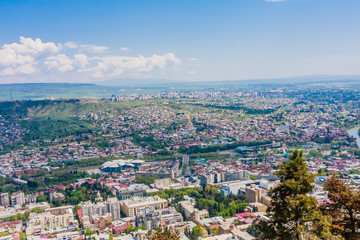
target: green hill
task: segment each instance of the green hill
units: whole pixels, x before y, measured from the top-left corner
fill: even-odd
[[[91,121],[87,120],[80,120],[78,116],[83,113],[103,111],[107,111],[115,107],[111,104],[99,101],[82,100],[76,99],[72,99],[70,100],[48,100],[26,101],[4,102],[0,102],[0,114],[9,120],[16,121],[29,131],[25,138],[25,141],[36,140],[55,139],[64,138],[72,136],[79,136],[83,134],[93,133],[97,128],[93,126]]]
[[[18,119],[35,118],[45,118],[49,117],[59,119],[76,116],[80,114],[92,111],[94,112],[99,111],[107,111],[112,109],[112,105],[104,102],[74,99],[68,100],[46,100],[24,101],[4,102],[0,102],[0,114],[8,118]]]

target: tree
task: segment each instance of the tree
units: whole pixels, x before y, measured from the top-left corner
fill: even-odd
[[[276,174],[280,179],[280,184],[276,187],[270,190],[268,194],[272,197],[271,206],[268,210],[270,217],[270,221],[262,220],[257,227],[260,232],[260,239],[276,239],[283,240],[292,239],[296,240],[309,239],[336,239],[331,236],[330,225],[325,215],[324,217],[318,207],[318,203],[316,198],[308,195],[314,188],[313,184],[315,175],[309,173],[305,160],[303,158],[303,153],[298,151],[294,151],[289,158],[289,162],[281,166],[279,170]]]
[[[28,181],[29,179],[29,175],[27,174],[22,174],[20,178],[23,180]]]
[[[32,209],[31,212],[34,213],[34,212],[37,213],[42,213],[43,211],[40,207],[36,207]]]
[[[131,225],[128,225],[126,229],[126,233],[130,233],[130,232],[134,231],[134,227],[130,224]]]
[[[215,227],[211,229],[212,236],[213,235],[217,235],[219,231],[219,228],[217,227]]]
[[[177,235],[176,233],[172,232],[169,228],[165,227],[162,232],[157,232],[150,236],[150,240],[178,240],[180,239]]]
[[[202,229],[200,225],[198,225],[194,227],[192,231],[192,235],[196,238],[197,238],[202,235]]]
[[[108,240],[113,240],[113,234],[111,229],[110,231]]]
[[[22,232],[19,233],[20,240],[26,240],[26,234]]]
[[[334,234],[340,234],[346,239],[359,239],[360,237],[359,229],[360,223],[360,219],[357,217],[360,213],[360,194],[351,189],[349,185],[347,184],[343,180],[338,177],[333,175],[325,182],[324,186],[324,190],[328,191],[328,197],[330,201],[324,203],[321,207],[324,213],[330,215],[332,218],[332,222],[331,229]]]

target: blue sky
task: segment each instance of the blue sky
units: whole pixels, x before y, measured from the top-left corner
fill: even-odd
[[[327,74],[332,75],[360,75],[360,0],[285,0],[281,1],[249,0],[236,0],[216,1],[212,0],[114,1],[69,0],[53,1],[4,1],[0,1],[0,83],[19,82],[95,82],[110,79],[133,78],[155,78],[194,81],[233,80],[264,78],[276,78],[307,75]]]

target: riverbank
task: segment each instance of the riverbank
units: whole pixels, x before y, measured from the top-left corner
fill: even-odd
[[[353,128],[352,128],[348,130],[347,129],[348,134],[356,139],[357,146],[360,147],[360,142],[359,129],[360,127],[355,127]]]

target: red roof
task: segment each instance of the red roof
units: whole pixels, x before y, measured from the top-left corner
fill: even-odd
[[[90,184],[92,184],[96,182],[95,180],[91,179],[90,178],[87,182]]]
[[[80,220],[82,218],[82,214],[81,209],[78,209],[77,212]]]
[[[245,212],[241,213],[238,213],[234,215],[239,218],[243,218],[250,217],[257,218],[257,216],[249,212]]]

